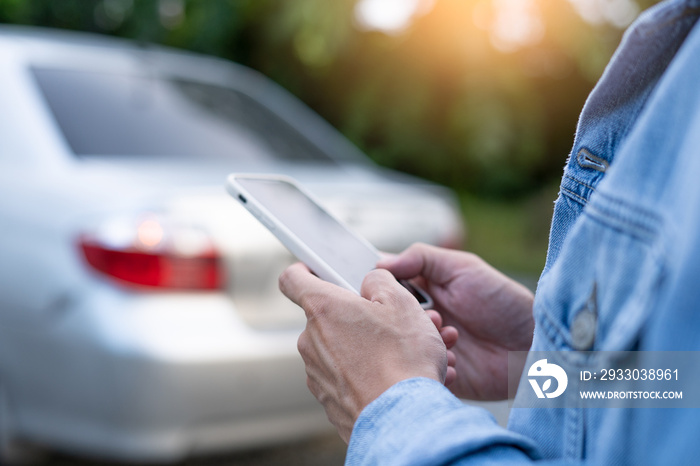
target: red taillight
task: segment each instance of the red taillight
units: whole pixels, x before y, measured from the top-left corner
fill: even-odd
[[[220,271],[219,257],[215,254],[193,257],[181,257],[165,254],[156,254],[133,251],[122,251],[109,249],[93,244],[81,242],[82,249],[88,263],[97,270],[109,276],[130,284],[152,287],[180,289],[197,289],[210,290],[220,288],[222,282]]]
[[[163,230],[162,225],[151,217],[126,230],[135,232],[133,238],[121,242],[110,241],[104,230],[80,237],[80,246],[88,264],[98,271],[123,283],[129,285],[158,288],[198,290],[214,290],[222,287],[224,280],[220,257],[208,239],[199,232],[193,236],[191,229],[170,227],[169,237]],[[123,229],[119,233],[123,236],[125,229],[123,223],[117,227]]]

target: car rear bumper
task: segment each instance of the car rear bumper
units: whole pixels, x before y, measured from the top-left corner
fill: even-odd
[[[14,434],[60,449],[119,459],[142,460],[173,460],[192,454],[245,448],[307,436],[331,428],[323,411],[306,387],[304,366],[296,350],[296,340],[300,329],[258,332],[246,327],[236,316],[231,301],[224,296],[213,294],[189,295],[135,296],[111,295],[112,301],[101,298],[101,308],[76,310],[48,331],[25,334],[32,341],[20,364],[3,361],[13,385],[6,387],[13,414]]]

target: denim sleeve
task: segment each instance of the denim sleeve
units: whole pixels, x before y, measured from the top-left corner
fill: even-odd
[[[491,414],[484,409],[466,405],[441,384],[436,381],[425,378],[414,378],[397,383],[364,409],[354,427],[346,458],[347,465],[429,465],[460,464],[462,460],[468,460],[470,464],[503,464],[526,463],[540,457],[535,444],[527,438],[499,426]]]

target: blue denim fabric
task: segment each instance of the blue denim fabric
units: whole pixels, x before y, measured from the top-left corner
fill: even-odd
[[[582,110],[572,151],[566,165],[554,211],[547,262],[539,282],[534,307],[536,325],[532,350],[560,352],[563,363],[574,365],[586,354],[576,350],[700,350],[700,26],[695,26],[700,12],[700,0],[669,1],[647,10],[625,34],[622,43]],[[582,409],[573,402],[562,409],[513,409],[507,429],[501,429],[483,410],[463,405],[437,383],[415,378],[395,385],[364,410],[354,427],[346,464],[511,464],[540,459],[561,462],[604,464],[692,464],[700,462],[700,411],[692,409]],[[595,288],[597,312],[594,340],[588,348],[579,348],[570,330],[578,314],[584,311]]]

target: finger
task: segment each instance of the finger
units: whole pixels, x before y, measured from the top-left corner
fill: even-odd
[[[459,337],[459,331],[454,327],[450,326],[446,326],[438,329],[442,338],[443,342],[448,349],[452,348],[456,344]]]
[[[442,316],[436,311],[434,310],[427,310],[426,313],[433,323],[438,330],[440,330],[443,324]]]
[[[457,378],[457,372],[455,368],[450,366],[448,366],[445,376],[445,381],[443,385],[448,386],[455,382]]]
[[[456,359],[456,355],[453,351],[449,350],[447,352],[447,361],[448,367],[455,367],[457,358]]]
[[[323,280],[312,274],[308,267],[301,263],[295,263],[287,268],[279,277],[279,288],[283,294],[296,304],[303,308],[307,316],[307,318],[324,308],[325,304],[341,294],[351,292]]]
[[[408,248],[400,254],[394,257],[383,258],[375,265],[379,268],[387,269],[395,276],[399,279],[406,279],[418,276],[422,276],[430,281],[441,283],[447,280],[447,273],[450,271],[444,266],[449,262],[445,260],[455,251],[447,250],[426,244],[416,243]]]
[[[362,297],[371,301],[383,304],[387,304],[393,301],[410,302],[405,300],[411,300],[417,302],[410,292],[399,283],[390,272],[380,269],[375,269],[367,274],[362,283],[361,292]]]
[[[445,345],[448,349],[452,347],[456,344],[459,335],[457,329],[452,326],[447,326],[443,327],[443,320],[441,315],[437,311],[431,310],[427,310],[426,313],[433,323],[438,330],[442,338]]]
[[[379,268],[387,269],[398,278],[412,278],[420,274],[423,267],[422,259],[424,255],[420,250],[427,246],[421,243],[417,243],[412,245],[399,254],[382,256],[375,266]]]
[[[396,257],[397,257],[397,254],[393,253],[386,252],[382,251],[379,251],[380,258],[380,262],[382,260],[391,260]]]

